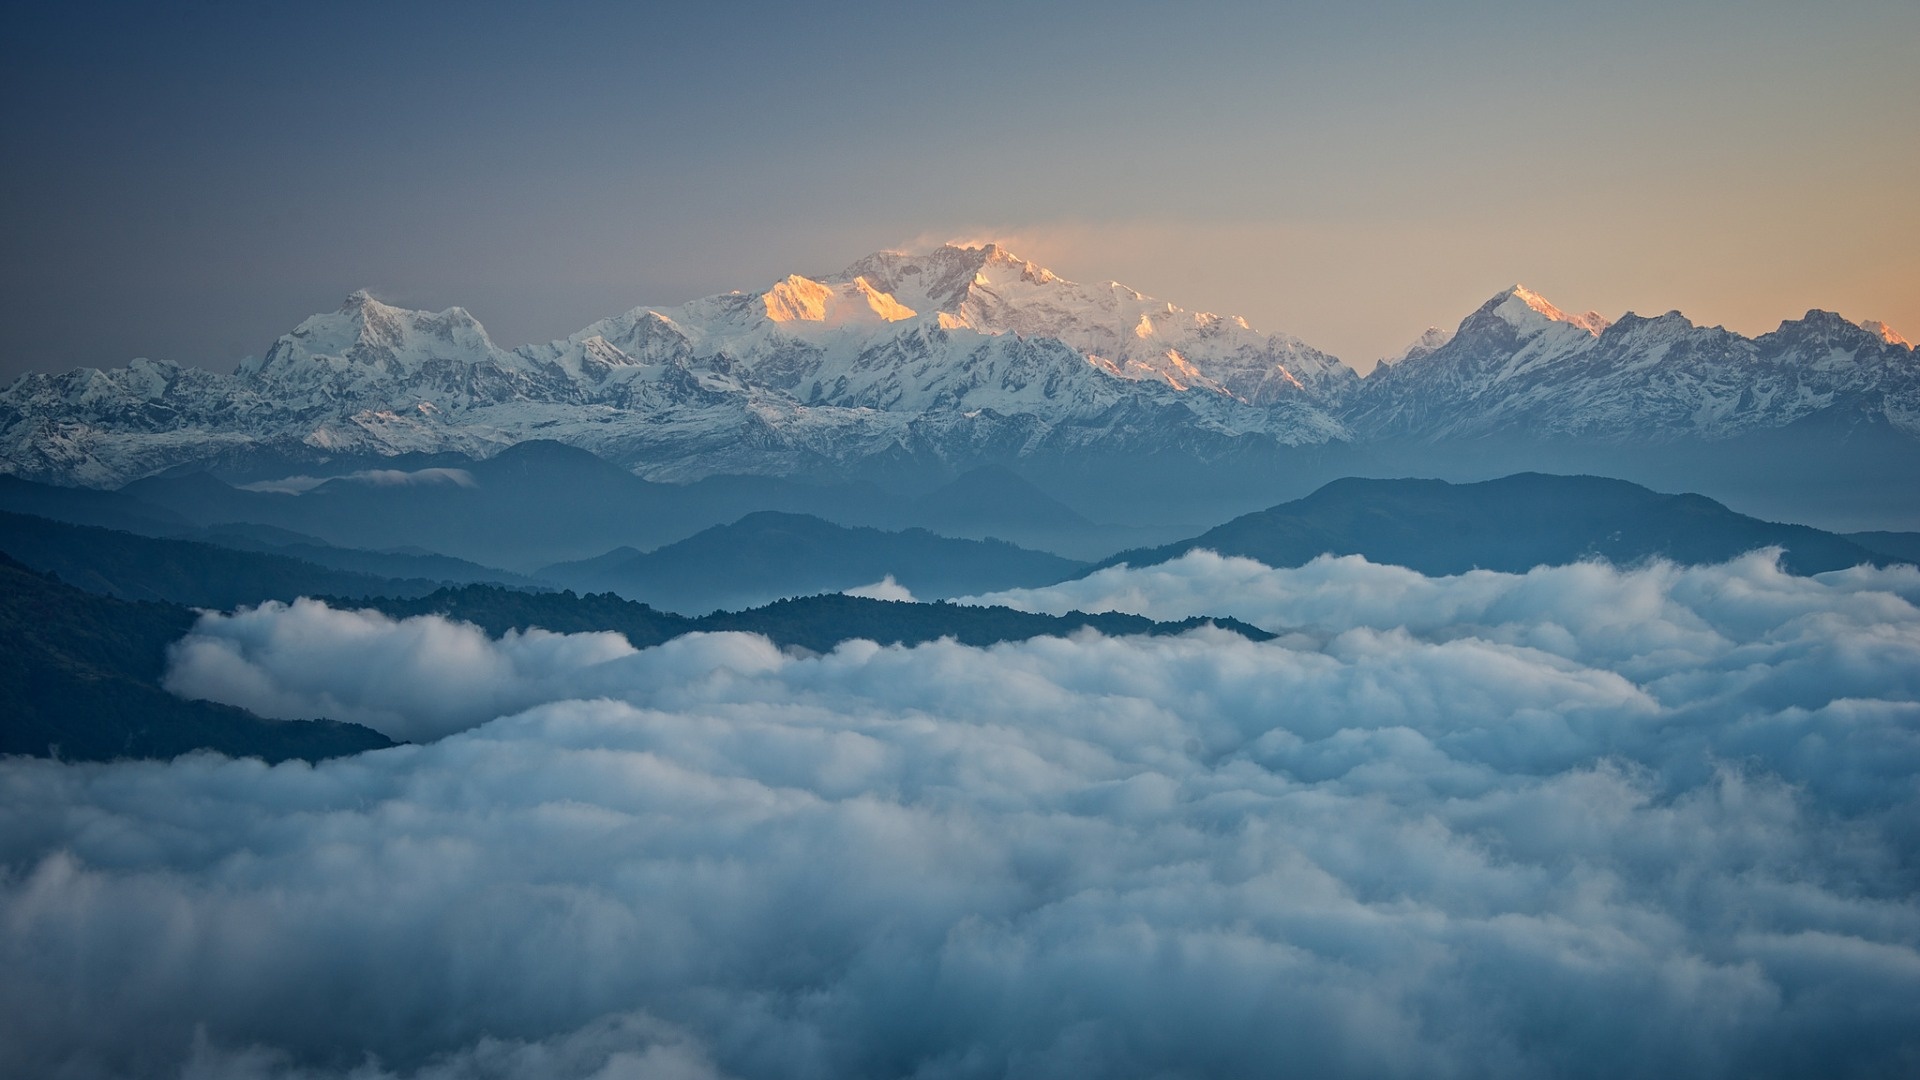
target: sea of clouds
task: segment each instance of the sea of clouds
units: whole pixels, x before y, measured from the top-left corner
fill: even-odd
[[[1281,634],[1265,644],[1212,628],[1179,637],[1042,639],[994,647],[845,645],[826,655],[787,654],[748,634],[695,635],[641,651],[614,635],[486,634],[436,618],[396,620],[304,602],[208,616],[174,651],[169,687],[280,717],[325,715],[365,722],[416,744],[307,767],[194,755],[168,763],[0,762],[0,1071],[12,1075],[467,1077],[1914,1076],[1920,1063],[1920,572],[1906,567],[1791,578],[1767,552],[1714,568],[1584,566],[1435,578],[1343,557],[1284,571],[1198,552],[1175,563],[982,599],[1043,611],[1119,609],[1164,619],[1230,614]]]

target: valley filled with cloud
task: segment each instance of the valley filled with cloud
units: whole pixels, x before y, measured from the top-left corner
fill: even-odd
[[[979,598],[1036,612],[1123,610],[1163,620],[1230,615],[1280,635],[1267,643],[1211,628],[1171,637],[1052,636],[994,646],[845,644],[825,654],[781,650],[753,634],[693,634],[642,650],[615,634],[487,633],[431,615],[400,620],[306,600],[205,615],[171,654],[166,687],[280,719],[351,719],[413,744],[307,765],[191,755],[167,762],[0,761],[0,1044],[19,1075],[474,1077],[1415,1076],[1912,1074],[1920,992],[1920,572],[1909,566],[1790,577],[1769,551],[1711,567],[1577,565],[1437,578],[1348,556],[1282,570],[1198,551],[1171,563]]]

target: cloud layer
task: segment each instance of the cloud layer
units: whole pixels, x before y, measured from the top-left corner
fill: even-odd
[[[1208,555],[1010,597],[1034,608],[1116,606],[1161,618],[1228,613],[1288,633],[1270,644],[1205,630],[1177,638],[1046,638],[994,648],[845,646],[823,657],[792,656],[746,634],[700,635],[637,652],[604,635],[486,637],[435,619],[395,621],[304,603],[207,618],[177,652],[173,686],[289,715],[348,715],[436,741],[309,767],[190,757],[167,765],[0,762],[0,1064],[7,1072],[146,1075],[996,1077],[1300,1074],[1334,1076],[1901,1075],[1920,1057],[1920,576],[1895,569],[1792,579],[1761,555],[1719,568],[1619,570],[1597,566],[1437,579],[1342,558],[1283,572]]]

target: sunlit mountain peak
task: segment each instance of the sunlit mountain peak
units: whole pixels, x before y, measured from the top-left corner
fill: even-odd
[[[762,303],[767,319],[777,323],[814,323],[832,326],[894,322],[914,317],[917,313],[883,290],[877,289],[864,277],[857,276],[845,283],[828,284],[797,275],[790,275],[763,294]]]
[[[1542,321],[1572,325],[1597,337],[1611,322],[1592,310],[1578,315],[1571,315],[1561,310],[1539,294],[1519,284],[1515,284],[1494,297],[1482,310],[1487,311],[1517,328],[1536,327]]]
[[[1858,325],[1862,328],[1872,333],[1888,344],[1911,346],[1912,343],[1883,321],[1875,320],[1862,320]]]

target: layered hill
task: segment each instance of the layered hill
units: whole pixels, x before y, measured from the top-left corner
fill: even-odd
[[[947,536],[1003,540],[1097,559],[1121,546],[1173,538],[1179,531],[1147,536],[1090,522],[1008,470],[983,466],[917,497],[892,495],[870,484],[815,484],[789,478],[734,476],[676,485],[646,481],[586,451],[538,439],[481,460],[453,454],[396,458],[385,469],[359,469],[329,477],[294,476],[263,484],[232,484],[207,471],[147,477],[115,492],[57,486],[0,476],[0,510],[289,556],[331,567],[401,578],[531,585],[526,576],[495,568],[507,565],[527,572],[552,563],[592,557],[619,546],[648,551],[761,510],[813,515],[842,525],[904,530],[921,527]]]
[[[92,593],[135,601],[153,601],[193,607],[226,608],[269,600],[290,601],[304,595],[374,596],[379,595],[419,596],[437,590],[445,580],[399,579],[327,566],[278,552],[239,550],[211,543],[145,536],[94,526],[77,525],[34,516],[0,512],[0,551],[29,568]]]
[[[591,560],[545,567],[537,576],[585,592],[609,592],[670,610],[689,613],[758,606],[787,597],[840,592],[890,579],[920,599],[941,599],[1008,588],[1048,585],[1074,575],[1085,564],[1004,542],[946,538],[918,529],[897,532],[839,525],[808,515],[761,511],[645,554],[625,548]]]
[[[1237,518],[1193,538],[1160,547],[1122,552],[1100,564],[1153,565],[1197,549],[1250,558],[1275,567],[1299,566],[1323,554],[1366,556],[1370,561],[1405,566],[1432,576],[1482,569],[1519,573],[1537,566],[1600,559],[1627,566],[1659,558],[1686,565],[1722,562],[1759,548],[1781,547],[1783,567],[1801,574],[1904,561],[1899,554],[1872,547],[1871,533],[1849,538],[1801,525],[1767,522],[1738,513],[1698,494],[1664,494],[1624,481],[1598,477],[1520,474],[1481,483],[1452,484],[1436,480],[1344,480],[1329,484],[1305,498]]]

